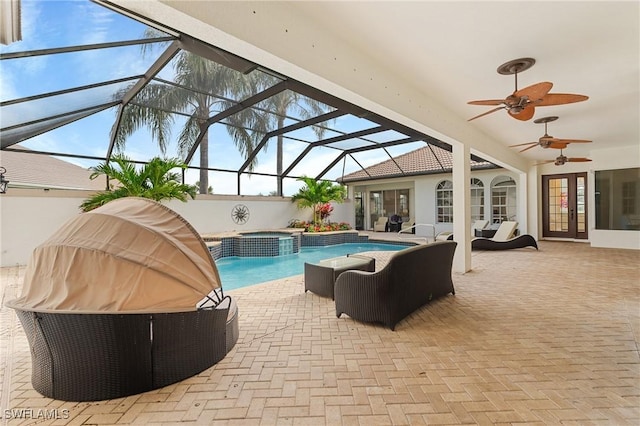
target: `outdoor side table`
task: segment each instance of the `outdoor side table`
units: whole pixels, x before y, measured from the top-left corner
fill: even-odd
[[[375,271],[375,259],[370,257],[355,255],[350,255],[322,260],[316,264],[309,263],[305,263],[304,268],[304,273],[305,291],[311,291],[316,294],[325,297],[330,297],[334,300],[334,287],[337,277],[343,272],[349,270],[358,270],[371,272]]]

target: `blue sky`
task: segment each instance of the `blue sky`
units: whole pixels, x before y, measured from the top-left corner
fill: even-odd
[[[132,46],[7,60],[0,61],[0,98],[4,101],[141,74],[147,70],[157,55],[142,55],[140,46]],[[44,0],[36,1],[22,0],[22,41],[0,47],[0,52],[4,53],[136,39],[141,37],[145,29],[144,25],[87,0],[70,1]],[[93,156],[104,156],[109,144],[109,133],[118,109],[111,108],[102,112],[22,142],[24,146],[37,150]],[[4,107],[1,119],[3,127],[19,121],[36,119],[67,110],[69,106],[84,106],[87,101],[73,94],[57,98],[49,98],[33,103]],[[213,126],[210,130],[210,167],[234,169],[244,162],[223,126]],[[128,139],[125,154],[135,160],[146,161],[161,153],[146,130],[139,130]],[[291,174],[316,176],[340,153],[332,148],[317,149],[293,170]],[[275,178],[255,176],[242,178],[242,194],[267,194],[275,189]],[[236,194],[236,174],[212,173],[209,179],[215,193]],[[375,126],[369,122],[350,117],[336,119],[331,125],[341,131],[352,131]],[[275,142],[260,154],[257,172],[275,173]],[[285,168],[296,158],[305,147],[304,142],[286,141],[284,150]],[[387,159],[384,153],[377,150],[355,155],[359,163],[368,166]],[[344,165],[341,161],[326,178],[338,178],[343,170],[347,173],[360,169],[354,160],[348,159]],[[90,99],[109,101],[114,87],[95,89]],[[424,146],[423,142],[390,148],[391,155],[396,155]],[[285,181],[285,195],[292,195],[300,186],[299,182],[290,179]],[[318,139],[309,129],[297,131],[296,137],[311,141]],[[61,158],[84,167],[95,165],[97,161]],[[187,182],[194,183],[197,179],[197,170],[187,172]],[[167,156],[177,156],[177,149],[174,143],[167,151]],[[177,137],[181,126],[178,118],[173,135]],[[388,140],[398,136],[388,134],[379,136]],[[197,153],[191,165],[200,164]],[[338,134],[329,132],[324,137],[330,137]],[[169,71],[163,71],[165,78]]]

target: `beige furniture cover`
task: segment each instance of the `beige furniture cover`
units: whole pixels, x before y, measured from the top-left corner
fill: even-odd
[[[493,237],[491,239],[495,241],[506,241],[513,237],[518,225],[518,222],[512,221],[503,221],[500,225]]]
[[[129,197],[115,200],[95,210],[81,214],[66,223],[41,245],[35,249],[25,272],[22,296],[6,305],[24,310],[84,312],[166,312],[196,310],[196,304],[208,294],[221,286],[218,271],[203,240],[185,219],[164,205],[148,199]]]

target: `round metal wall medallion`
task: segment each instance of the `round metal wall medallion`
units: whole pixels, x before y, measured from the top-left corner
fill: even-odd
[[[249,219],[250,214],[248,208],[242,204],[238,204],[232,208],[231,215],[234,222],[238,224],[245,224]]]

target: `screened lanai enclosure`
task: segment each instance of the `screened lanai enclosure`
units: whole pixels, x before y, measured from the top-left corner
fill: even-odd
[[[183,173],[183,182],[199,185],[200,193],[251,195],[291,195],[300,187],[299,176],[309,176],[319,179],[334,180],[407,152],[426,146],[452,150],[449,145],[405,126],[195,39],[121,10],[106,1],[22,1],[22,40],[0,47],[2,73],[1,130],[1,150],[25,150],[34,155],[52,155],[85,167],[90,167],[109,160],[115,155],[123,155],[141,164],[156,156],[181,159],[189,166]],[[401,176],[412,172],[395,163],[395,170],[386,170],[386,176]]]

